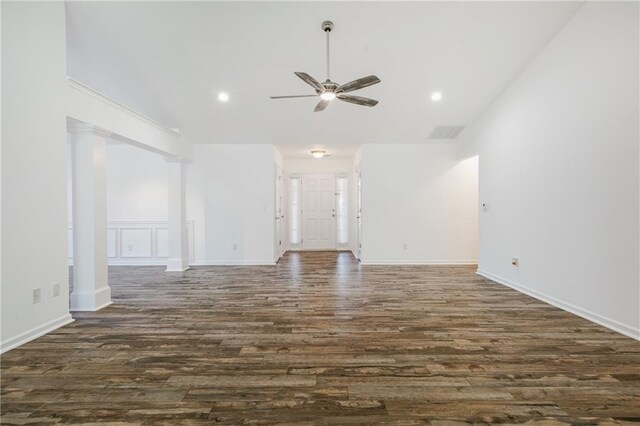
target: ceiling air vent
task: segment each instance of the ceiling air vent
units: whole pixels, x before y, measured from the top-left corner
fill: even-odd
[[[429,137],[430,140],[455,140],[459,135],[465,127],[461,125],[455,125],[453,126],[436,126],[433,130]]]

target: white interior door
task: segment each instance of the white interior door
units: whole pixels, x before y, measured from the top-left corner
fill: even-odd
[[[357,253],[357,257],[360,261],[361,257],[361,249],[362,245],[361,241],[362,227],[362,215],[361,200],[362,202],[361,193],[361,172],[359,166],[356,172],[357,184],[357,214],[356,218],[357,222],[357,245],[356,249]]]
[[[305,250],[336,250],[335,189],[335,175],[331,174],[304,174],[302,178],[302,248]]]
[[[282,171],[280,167],[276,167],[275,208],[275,244],[274,250],[276,262],[283,254],[285,249],[283,236],[284,228],[283,198],[284,190],[284,180]]]

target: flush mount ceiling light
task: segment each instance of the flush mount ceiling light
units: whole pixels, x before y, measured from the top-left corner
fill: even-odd
[[[327,155],[327,154],[326,150],[312,150],[310,152],[313,157],[317,159],[320,159]]]
[[[322,99],[315,107],[314,112],[323,111],[334,99],[362,106],[373,107],[378,104],[378,100],[346,94],[381,82],[376,75],[371,75],[343,84],[339,84],[330,80],[330,33],[335,25],[330,21],[324,21],[321,27],[326,34],[326,51],[327,77],[325,81],[321,83],[308,74],[303,72],[295,72],[296,75],[315,90],[316,94],[308,95],[276,96],[272,96],[271,99],[301,98],[318,96]]]
[[[440,92],[433,92],[431,95],[431,100],[435,102],[440,101],[442,98],[442,93]]]
[[[227,102],[229,99],[229,95],[225,92],[220,92],[218,95],[218,100],[222,102]]]

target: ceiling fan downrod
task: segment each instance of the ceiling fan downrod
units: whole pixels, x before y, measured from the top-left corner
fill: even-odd
[[[330,80],[330,33],[333,29],[334,25],[332,21],[324,21],[321,27],[326,34],[326,58],[327,78],[327,82],[331,81]]]

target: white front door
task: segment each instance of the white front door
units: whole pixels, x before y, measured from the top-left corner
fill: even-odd
[[[302,178],[302,246],[303,250],[336,250],[335,206],[335,175],[331,174],[304,174]]]

